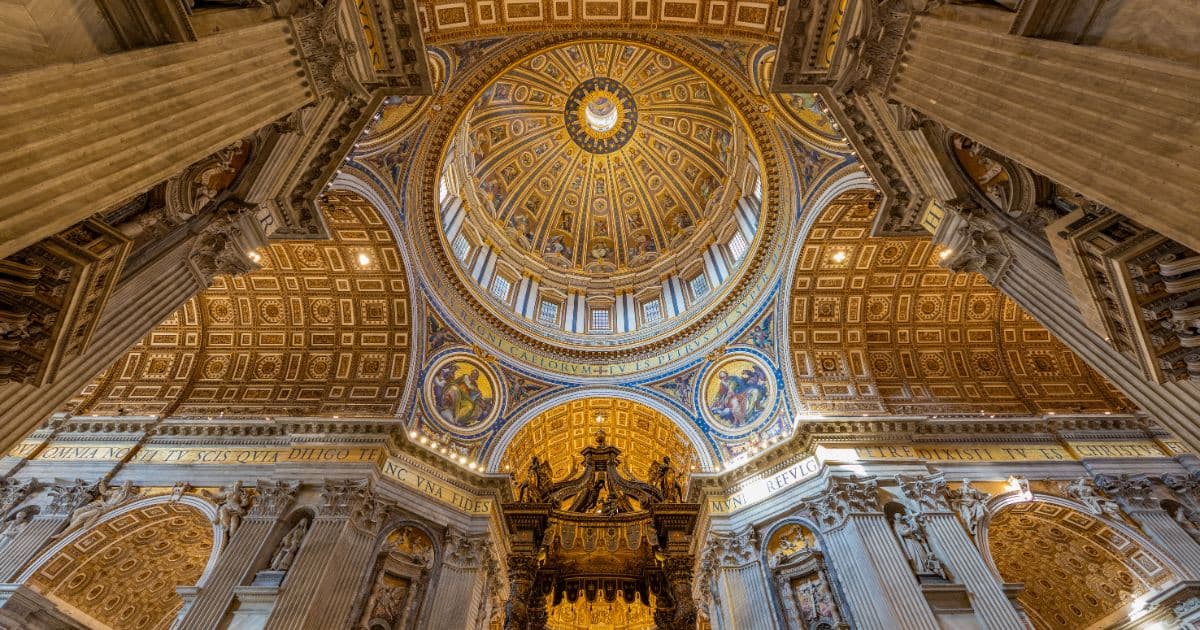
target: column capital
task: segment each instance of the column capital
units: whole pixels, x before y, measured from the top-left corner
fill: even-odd
[[[940,472],[925,476],[912,476],[898,475],[897,479],[902,492],[914,503],[917,512],[924,513],[942,512],[949,513],[950,509],[947,499],[947,487],[944,477]]]
[[[318,518],[351,518],[355,513],[369,497],[370,493],[369,479],[343,479],[341,480],[326,480],[322,492],[322,502],[318,509]]]
[[[76,479],[72,482],[56,483],[49,488],[51,501],[46,511],[48,515],[68,516],[80,507],[93,499],[97,492],[98,484],[85,481],[81,479]]]
[[[1126,474],[1112,475],[1102,474],[1095,477],[1095,485],[1106,495],[1115,499],[1126,512],[1143,511],[1156,511],[1161,509],[1155,494],[1154,482],[1149,476],[1142,474]]]
[[[461,569],[478,569],[484,566],[494,554],[491,542],[486,535],[472,536],[451,529],[445,534],[444,543],[443,563]],[[528,556],[522,555],[510,555],[510,573],[513,569],[512,561],[517,561],[517,571],[523,571],[525,566],[520,563]]]
[[[947,212],[938,231],[937,238],[950,253],[946,258],[940,261],[940,265],[954,272],[979,272],[994,286],[998,284],[1012,263],[1013,254],[1002,233],[1003,229],[974,199],[963,197],[944,203]]]
[[[301,484],[297,481],[259,480],[255,488],[257,497],[248,514],[249,518],[257,518],[278,519],[292,505]]]
[[[757,533],[749,527],[739,532],[730,532],[726,533],[710,532],[701,553],[701,566],[706,566],[711,570],[740,567],[753,563],[758,559],[759,549],[759,541]]]
[[[879,513],[878,486],[874,477],[831,477],[826,491],[811,499],[804,500],[801,504],[810,511],[824,530],[828,531],[840,527],[851,514]]]
[[[343,39],[338,32],[339,15],[342,5],[340,0],[314,4],[309,10],[295,14],[290,18],[297,40],[299,49],[317,96],[339,99],[345,98],[353,94],[364,95],[367,91],[352,73],[350,60],[357,52],[357,47],[353,42]]]
[[[249,257],[250,252],[265,245],[266,241],[255,215],[255,206],[234,200],[227,200],[214,211],[211,219],[198,232],[192,244],[188,257],[189,264],[202,286],[210,286],[217,275],[237,275],[257,270],[260,265]]]
[[[1165,474],[1160,477],[1161,481],[1183,502],[1193,508],[1200,507],[1200,472],[1193,471],[1186,474]]]
[[[0,485],[0,516],[4,515],[24,501],[33,493],[41,489],[41,485],[36,478],[31,478],[25,481],[13,478],[7,478]]]

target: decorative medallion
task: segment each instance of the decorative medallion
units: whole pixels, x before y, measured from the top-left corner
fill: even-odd
[[[452,353],[435,361],[423,376],[425,400],[431,416],[435,417],[444,428],[456,434],[474,434],[487,429],[498,414],[501,406],[501,392],[498,386],[499,380],[494,371],[482,361],[473,355],[464,353]]]
[[[606,77],[594,77],[584,81],[573,90],[567,99],[564,111],[566,128],[573,141],[586,151],[595,154],[607,154],[618,150],[626,144],[632,136],[637,124],[637,109],[630,91],[616,80]]]
[[[748,353],[738,352],[725,355],[713,363],[705,370],[698,393],[701,412],[711,425],[720,432],[732,435],[748,433],[770,416],[778,398],[778,387],[773,371],[762,358]]]

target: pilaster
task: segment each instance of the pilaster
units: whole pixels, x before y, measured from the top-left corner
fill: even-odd
[[[991,630],[1007,629],[1020,630],[1026,627],[1022,619],[1005,594],[1002,585],[989,568],[986,562],[946,500],[946,483],[940,474],[923,477],[900,477],[900,486],[905,495],[917,505],[917,511],[922,515],[930,543],[936,555],[945,564],[953,578],[965,586],[970,593],[975,614],[982,626]]]
[[[852,478],[832,477],[827,492],[805,502],[819,524],[828,547],[828,557],[836,577],[842,584],[855,626],[861,628],[896,628],[937,630],[940,626],[896,540],[892,530],[879,506],[878,487],[874,477]]]
[[[486,536],[471,536],[451,530],[446,536],[439,576],[435,585],[436,595],[430,602],[430,609],[423,619],[420,627],[434,630],[441,628],[475,628],[482,621],[477,617],[486,612],[486,602],[480,601],[488,596],[488,576],[485,572],[485,566],[495,568],[495,560],[490,542]]]
[[[49,487],[48,491],[51,499],[49,505],[21,528],[11,540],[0,552],[0,582],[10,582],[15,579],[22,569],[33,560],[57,532],[66,525],[71,515],[76,509],[93,499],[96,487],[84,481],[78,479],[73,482],[60,483]]]
[[[1156,494],[1156,484],[1145,475],[1120,474],[1116,475],[1099,475],[1095,478],[1096,484],[1107,495],[1116,500],[1126,514],[1140,525],[1143,532],[1155,543],[1159,550],[1172,560],[1182,572],[1181,579],[1194,581],[1200,578],[1200,545],[1161,504],[1161,500]]]
[[[261,559],[266,551],[264,547],[269,543],[272,531],[293,502],[299,484],[260,480],[256,488],[257,495],[251,509],[221,552],[216,565],[206,581],[199,589],[193,602],[177,626],[178,630],[201,629],[217,627],[225,615],[234,597],[234,589],[244,583],[250,572]]]
[[[701,562],[708,569],[702,579],[712,579],[716,600],[724,604],[722,630],[773,630],[778,628],[777,620],[770,606],[763,605],[770,601],[769,592],[756,533],[751,529],[735,533],[711,533],[703,552]]]

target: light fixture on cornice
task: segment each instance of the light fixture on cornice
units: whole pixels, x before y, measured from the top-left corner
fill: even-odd
[[[941,250],[938,254],[939,259],[944,260],[950,257],[953,253],[952,249],[947,248]]]
[[[246,253],[247,258],[251,261],[256,264],[261,262],[262,257],[256,250],[251,250]]]

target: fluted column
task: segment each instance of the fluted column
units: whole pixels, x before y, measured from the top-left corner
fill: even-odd
[[[724,603],[722,630],[773,630],[779,626],[770,606],[764,605],[770,599],[755,533],[751,530],[727,534],[711,533],[706,546],[704,564],[712,567],[712,575],[719,600]]]
[[[896,540],[893,532],[879,506],[877,484],[873,478],[847,478],[833,477],[826,493],[805,502],[820,524],[828,549],[829,561],[838,580],[842,581],[856,628],[891,628],[902,627],[908,630],[937,630],[940,626]]]
[[[304,627],[312,615],[319,614],[320,609],[331,604],[325,594],[318,598],[319,589],[328,571],[336,570],[335,565],[345,564],[347,560],[338,556],[343,550],[341,543],[343,532],[350,527],[351,518],[368,498],[368,487],[364,481],[327,481],[323,492],[321,508],[303,542],[295,560],[281,586],[278,600],[266,625],[267,630],[291,630]],[[354,568],[363,574],[364,566],[360,564]]]
[[[0,77],[0,173],[0,258],[138,194],[195,162],[313,101],[316,96],[300,63],[296,36],[289,21],[276,20],[204,37],[198,41],[153,47],[115,54],[77,64],[59,64]]]
[[[47,489],[52,500],[41,513],[31,519],[0,552],[0,582],[10,582],[16,579],[24,567],[35,559],[55,534],[63,529],[71,515],[77,508],[92,500],[95,495],[95,486],[85,481],[77,479],[73,482],[55,484]]]
[[[476,617],[486,612],[487,605],[481,605],[482,599],[488,597],[488,577],[485,567],[495,570],[495,562],[490,542],[484,536],[472,537],[453,531],[447,534],[439,576],[435,585],[436,597],[431,601],[429,613],[422,616],[421,627],[430,630],[445,628],[474,628],[482,622]]]
[[[1005,595],[1002,584],[992,572],[955,513],[952,512],[946,499],[946,483],[940,475],[923,477],[901,477],[901,487],[906,495],[916,503],[921,514],[928,539],[934,553],[949,571],[951,578],[965,586],[970,594],[975,614],[985,629],[992,630],[1021,630],[1026,627],[1019,614]]]
[[[212,248],[222,243],[236,249],[244,246],[230,235],[235,230],[257,242],[265,242],[251,212],[243,211],[234,218],[215,219],[199,229],[196,234],[179,240],[173,247],[120,282],[109,299],[87,351],[82,355],[64,359],[53,383],[40,387],[15,382],[0,386],[0,449],[6,450],[42,423],[60,405],[82,389],[91,379],[204,287],[212,278],[198,271],[197,262],[210,269],[213,254]],[[236,269],[219,269],[209,271],[232,272]],[[227,255],[222,259],[231,261],[234,257]],[[236,255],[244,257],[244,252],[238,251]]]
[[[1161,505],[1161,500],[1155,495],[1156,484],[1144,475],[1121,474],[1117,475],[1098,475],[1095,479],[1096,485],[1102,489],[1106,495],[1115,499],[1126,513],[1141,526],[1142,531],[1154,542],[1160,552],[1171,559],[1183,573],[1180,578],[1186,580],[1200,580],[1200,545]],[[1191,497],[1183,497],[1190,504]]]
[[[969,9],[957,8],[943,15],[923,15],[916,17],[890,96],[965,135],[1193,249],[1200,249],[1200,233],[1195,230],[1194,194],[1200,179],[1200,127],[1194,123],[1200,107],[1200,70],[1186,65],[1115,50],[1010,35],[994,24],[972,19]],[[974,10],[981,18],[987,9]]]
[[[217,627],[223,618],[233,599],[233,589],[242,585],[265,552],[264,548],[270,540],[272,531],[293,502],[298,485],[281,482],[259,481],[255,501],[249,512],[221,552],[216,565],[178,625],[179,630],[200,630]]]

